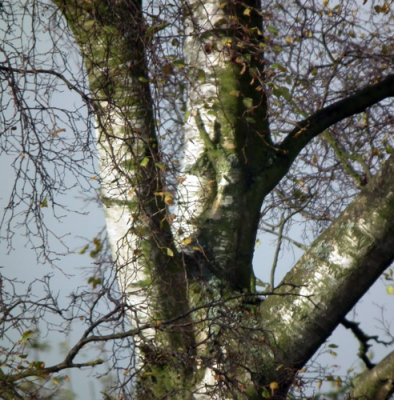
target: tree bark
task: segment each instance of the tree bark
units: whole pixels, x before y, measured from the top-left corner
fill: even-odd
[[[352,384],[353,388],[351,395],[351,399],[358,400],[389,400],[394,391],[394,352],[392,352],[373,368],[364,372],[356,378],[354,380]]]
[[[286,173],[297,155],[310,140],[332,124],[394,94],[392,77],[358,92],[306,118],[281,144],[274,144],[270,133],[264,82],[263,52],[251,55],[245,43],[255,44],[263,40],[262,16],[253,10],[260,5],[252,0],[238,6],[217,0],[185,2],[185,60],[189,67],[184,152],[178,199],[177,223],[173,224],[166,202],[166,188],[160,164],[161,156],[155,125],[145,50],[148,45],[140,2],[103,0],[89,1],[54,0],[65,16],[81,50],[90,81],[91,101],[97,123],[103,201],[111,246],[121,288],[128,302],[130,318],[134,326],[149,323],[155,326],[136,340],[138,376],[136,399],[262,399],[268,393],[274,399],[284,399],[298,369],[305,364],[345,315],[394,258],[394,155],[387,161],[380,172],[343,213],[312,245],[275,291],[262,302],[255,294],[252,260],[262,201]]]
[[[90,102],[97,124],[101,187],[101,197],[105,212],[108,235],[121,289],[129,306],[128,314],[134,328],[150,323],[159,325],[161,320],[177,320],[170,330],[145,330],[135,339],[136,361],[152,355],[152,341],[165,353],[169,353],[174,349],[185,355],[180,362],[172,357],[173,364],[166,373],[170,374],[172,369],[177,370],[172,376],[179,386],[184,385],[193,371],[194,336],[191,322],[187,314],[189,308],[186,290],[186,277],[183,261],[175,248],[170,225],[171,219],[166,207],[164,194],[166,190],[160,165],[160,150],[155,130],[145,50],[147,39],[140,1],[125,1],[117,2],[102,0],[92,2],[56,0],[55,4],[59,7],[67,20],[81,51],[89,79],[91,93]],[[143,361],[136,366],[142,368]]]
[[[392,155],[375,178],[346,209],[342,214],[313,244],[282,281],[275,293],[261,304],[261,321],[267,332],[267,347],[271,350],[262,354],[262,378],[265,383],[280,378],[283,382],[283,391],[278,391],[278,398],[285,393],[297,370],[302,367],[331,333],[346,314],[393,260],[394,256],[394,156]],[[282,366],[278,371],[283,371],[285,377],[277,374],[275,366]]]

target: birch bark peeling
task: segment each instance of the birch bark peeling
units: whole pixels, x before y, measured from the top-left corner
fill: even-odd
[[[295,370],[302,367],[359,299],[390,264],[394,257],[394,156],[392,155],[385,163],[381,170],[371,182],[345,210],[342,214],[312,245],[291,271],[287,274],[275,292],[277,296],[270,296],[261,306],[261,320],[267,331],[267,336],[275,349],[275,354],[268,351],[262,354],[262,363],[269,367],[273,361],[289,374],[290,383]],[[268,372],[263,365],[263,375]]]
[[[178,226],[182,229],[184,237],[189,236],[197,246],[201,246],[209,261],[209,266],[213,272],[238,289],[250,290],[253,285],[252,257],[260,209],[263,198],[262,184],[256,179],[270,156],[266,98],[260,85],[263,77],[259,75],[261,54],[253,59],[243,47],[248,40],[241,40],[241,35],[247,36],[252,43],[261,40],[261,17],[254,12],[249,16],[243,14],[244,7],[257,7],[257,2],[249,1],[237,6],[232,2],[195,0],[185,2],[185,31],[186,35],[184,51],[189,73],[187,111],[184,152],[182,165],[183,181],[179,188]]]
[[[164,199],[156,194],[164,192],[162,172],[156,165],[160,160],[159,147],[155,130],[151,95],[148,81],[145,27],[140,1],[115,2],[103,0],[91,2],[81,1],[69,2],[58,0],[56,3],[64,15],[80,47],[89,79],[93,107],[98,127],[98,143],[101,185],[101,195],[105,211],[108,233],[114,261],[119,274],[119,283],[130,309],[130,321],[136,326],[163,319],[170,319],[187,313],[188,307],[184,269],[180,258],[173,247],[173,240]],[[168,337],[173,346],[188,347],[193,343],[193,334],[180,327],[177,332],[173,331]],[[148,336],[158,333],[151,329]]]
[[[160,156],[154,126],[145,55],[144,26],[140,1],[124,0],[67,1],[57,0],[57,4],[65,15],[81,49],[90,81],[93,105],[100,133],[99,141],[101,165],[102,192],[112,250],[120,275],[120,284],[130,307],[134,324],[164,319],[171,332],[167,335],[157,329],[150,332],[152,343],[145,342],[146,363],[140,372],[136,398],[208,399],[212,397],[258,399],[271,382],[280,382],[281,386],[274,396],[283,399],[297,368],[302,366],[393,258],[394,240],[394,178],[393,155],[381,172],[328,230],[321,236],[287,276],[279,289],[256,310],[239,300],[240,292],[253,290],[252,257],[262,201],[286,173],[293,160],[310,139],[332,124],[392,94],[392,89],[380,91],[371,101],[370,96],[338,119],[333,108],[323,109],[304,121],[307,135],[292,132],[278,148],[271,142],[264,85],[264,55],[257,44],[263,40],[261,15],[254,11],[259,1],[190,0],[184,2],[185,44],[185,66],[188,76],[184,155],[182,165],[184,181],[178,192],[179,204],[176,229],[170,226],[163,198],[154,194],[165,191],[161,170],[155,166]],[[196,260],[217,279],[195,279],[189,272]],[[235,392],[220,383],[223,376],[235,382]],[[334,106],[353,103],[356,98],[350,97]],[[192,251],[181,240],[189,235]],[[185,316],[193,312],[194,321]],[[193,308],[189,311],[187,295]]]

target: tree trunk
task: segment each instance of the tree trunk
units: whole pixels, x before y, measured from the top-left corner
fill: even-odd
[[[262,201],[285,174],[298,153],[310,140],[332,124],[394,94],[394,79],[370,87],[307,118],[280,144],[274,144],[269,130],[262,51],[252,52],[263,39],[262,14],[252,11],[260,5],[252,0],[238,4],[216,0],[184,2],[185,44],[184,50],[188,81],[182,168],[177,196],[177,218],[175,224],[167,206],[173,201],[164,181],[160,148],[156,132],[145,50],[149,42],[140,2],[103,0],[89,1],[54,0],[66,18],[80,47],[89,78],[91,93],[90,102],[97,122],[103,204],[105,209],[109,238],[121,288],[129,305],[129,316],[133,326],[150,325],[136,339],[137,380],[136,399],[284,399],[298,369],[303,366],[345,315],[394,258],[394,156],[387,161],[381,172],[343,213],[333,225],[316,240],[271,296],[262,301],[255,289],[252,260]]]

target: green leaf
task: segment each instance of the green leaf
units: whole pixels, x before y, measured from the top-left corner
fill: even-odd
[[[84,28],[86,29],[90,29],[95,25],[97,21],[95,20],[89,20],[84,23]]]
[[[144,158],[141,162],[140,164],[141,166],[146,168],[149,163],[149,159],[148,157],[144,157]]]
[[[176,67],[180,68],[184,68],[185,66],[185,64],[183,60],[176,60],[171,63]]]
[[[33,333],[32,329],[24,332],[20,341],[22,344],[26,342],[26,341],[32,337]]]
[[[236,90],[233,90],[229,92],[230,95],[235,97],[239,97],[240,95],[240,91]]]
[[[152,35],[164,29],[170,25],[170,23],[168,22],[164,22],[158,25],[153,25],[147,28],[146,33],[147,34],[151,37],[152,37]]]
[[[167,254],[168,256],[173,257],[174,255],[173,251],[171,250],[173,249],[167,248],[166,247]]]
[[[286,87],[284,87],[276,86],[273,91],[273,94],[277,97],[279,98],[282,97],[286,100],[289,101],[291,100],[291,95],[288,88]]]
[[[30,368],[39,369],[39,370],[45,368],[45,363],[42,361],[34,361],[32,362],[31,362],[29,366]]]
[[[97,286],[98,285],[102,284],[102,279],[100,278],[91,277],[88,279],[88,283],[92,284],[93,289],[95,289]]]
[[[201,69],[197,69],[197,76],[199,81],[204,82],[205,82],[206,78],[206,76],[205,71]]]
[[[271,26],[268,26],[267,29],[268,31],[275,35],[278,35],[278,31],[275,27]]]
[[[117,31],[116,27],[107,25],[103,27],[103,29],[106,33],[113,34],[117,32]]]
[[[92,366],[93,366],[104,363],[105,362],[101,359],[97,359],[95,360],[89,361],[87,364],[87,365]]]
[[[165,165],[159,163],[155,163],[156,167],[157,167],[162,170],[165,170],[165,168],[166,170]]]
[[[278,69],[283,72],[287,72],[286,66],[285,68],[282,64],[278,63],[273,63],[275,64],[271,64],[271,68],[274,69]]]
[[[85,245],[78,253],[79,254],[85,254],[85,253],[89,247],[89,245]]]
[[[223,17],[223,18],[218,19],[214,24],[215,27],[218,27],[227,25],[228,22],[226,18]]]
[[[101,250],[103,246],[101,240],[99,238],[95,237],[93,240],[94,246],[95,244],[95,249],[90,252],[90,256],[93,258],[97,257],[98,254]]]
[[[48,203],[47,198],[46,196],[40,204],[40,207],[43,208],[44,208],[48,207]]]

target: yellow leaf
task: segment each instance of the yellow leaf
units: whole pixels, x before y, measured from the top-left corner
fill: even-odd
[[[183,244],[188,245],[192,243],[192,239],[190,237],[185,239],[182,241]]]
[[[269,386],[271,392],[271,396],[273,397],[275,393],[275,392],[279,387],[278,383],[274,381],[270,383]]]
[[[394,295],[394,286],[392,285],[388,285],[386,288],[386,290],[387,294],[392,295]]]
[[[290,36],[286,36],[285,39],[286,43],[291,44],[295,43],[294,42],[294,39]]]
[[[171,195],[166,195],[164,198],[164,200],[165,204],[170,205],[172,205],[174,203],[173,198]]]
[[[173,249],[167,248],[166,251],[167,251],[167,255],[171,257],[175,256],[174,255],[173,251],[171,250]]]
[[[250,8],[246,8],[243,12],[243,15],[248,16],[250,16],[251,12],[251,9]]]

